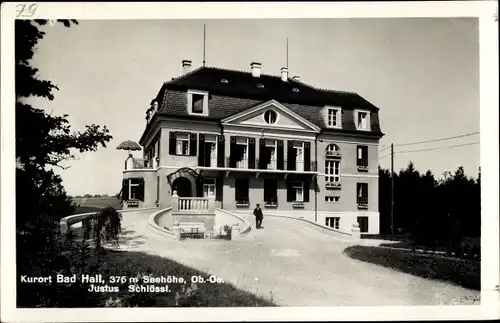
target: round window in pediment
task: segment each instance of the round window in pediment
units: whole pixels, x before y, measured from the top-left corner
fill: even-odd
[[[264,114],[264,118],[265,122],[269,124],[273,124],[276,123],[278,115],[277,114],[274,110],[267,110]]]

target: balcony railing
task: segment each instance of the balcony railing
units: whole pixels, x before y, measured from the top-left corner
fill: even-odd
[[[334,182],[336,181],[330,182],[332,181],[327,181],[325,185],[326,188],[329,189],[341,188],[341,183],[338,181]]]
[[[357,159],[357,167],[358,171],[368,171],[368,159]]]
[[[249,199],[245,197],[239,197],[238,199],[237,197],[235,201],[236,207],[249,207],[250,203],[249,204]]]
[[[265,198],[265,205],[263,205],[267,208],[274,208],[278,206],[278,201],[277,196],[273,196],[271,197]]]
[[[125,160],[125,170],[130,169],[150,169],[154,168],[155,164],[153,160],[141,158],[132,158],[132,160],[131,164],[129,160]]]
[[[203,197],[178,197],[175,191],[172,197],[172,211],[176,213],[213,213],[215,210],[215,196]]]
[[[357,199],[358,209],[367,209],[368,207],[368,198],[364,196],[358,196]]]
[[[200,211],[204,210],[208,211],[209,207],[209,200],[208,198],[196,197],[191,197],[187,198],[183,197],[179,197],[178,200],[178,211],[182,211],[193,210]]]
[[[341,153],[339,151],[327,150],[326,153],[326,157],[329,158],[341,158]]]
[[[231,157],[226,157],[224,166],[225,168],[246,169],[278,170],[301,171],[306,171],[305,163],[301,161],[299,162],[295,161],[295,162],[288,163],[286,159],[283,160],[283,168],[280,164],[277,159],[270,163],[260,164],[258,158],[254,159],[254,163],[251,163],[252,160],[246,158],[240,161],[236,161],[231,159]],[[317,171],[317,161],[311,161],[309,171]],[[209,163],[204,163],[206,167],[210,167]],[[212,167],[215,167],[212,163]],[[204,166],[203,164],[199,166]]]

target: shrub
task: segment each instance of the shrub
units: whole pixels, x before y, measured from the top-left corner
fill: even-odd
[[[225,238],[230,240],[231,238],[232,229],[230,225],[224,224],[226,225],[222,226],[221,231],[225,233],[224,234]]]
[[[102,243],[110,243],[114,246],[118,246],[119,242],[119,235],[121,232],[121,223],[122,217],[121,213],[112,207],[107,207],[102,209],[99,213],[91,218],[92,224],[93,237],[96,249],[101,249]]]

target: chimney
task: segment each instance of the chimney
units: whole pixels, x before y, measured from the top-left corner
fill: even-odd
[[[292,79],[293,81],[300,82],[300,76],[293,76]]]
[[[281,80],[284,82],[288,82],[288,68],[286,67],[282,67],[281,70]]]
[[[190,60],[183,60],[182,63],[183,74],[185,74],[189,72],[190,72],[191,68],[192,61]]]
[[[252,76],[258,78],[260,77],[261,73],[261,67],[262,67],[261,63],[253,62],[251,64],[251,68]]]

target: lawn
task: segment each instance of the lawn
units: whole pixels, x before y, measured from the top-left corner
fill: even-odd
[[[408,251],[389,249],[377,247],[359,246],[353,246],[344,250],[344,254],[354,259],[375,264],[402,272],[425,278],[451,282],[466,288],[480,290],[480,261],[461,259],[455,259],[433,255],[416,254]]]
[[[121,199],[110,197],[106,198],[73,198],[74,201],[77,206],[74,214],[77,214],[93,212],[97,212],[104,208],[108,206],[112,206],[116,209],[122,209]]]
[[[118,276],[137,277],[139,272],[144,276],[165,277],[169,276],[182,277],[186,280],[186,284],[168,284],[172,291],[165,293],[134,293],[127,290],[129,283],[123,284],[120,288],[120,292],[105,294],[105,298],[114,297],[121,299],[125,306],[131,306],[148,307],[152,306],[167,307],[261,307],[278,306],[273,303],[271,294],[268,300],[242,290],[229,283],[205,283],[191,284],[191,277],[200,276],[208,280],[208,274],[165,258],[140,252],[120,251],[109,251],[101,260],[103,267],[98,271],[105,277]],[[166,284],[154,284],[159,287]]]

